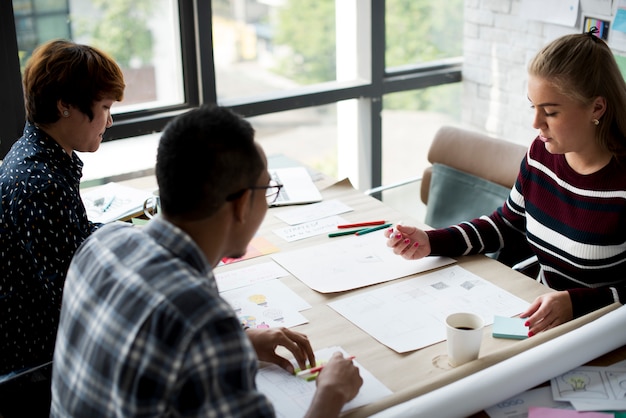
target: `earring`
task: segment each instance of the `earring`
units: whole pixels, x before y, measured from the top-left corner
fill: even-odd
[[[68,110],[64,110],[62,113],[64,117],[68,117],[69,116],[69,112]]]
[[[598,126],[600,122],[599,121],[598,119],[592,119],[592,123],[594,123],[594,125]]]

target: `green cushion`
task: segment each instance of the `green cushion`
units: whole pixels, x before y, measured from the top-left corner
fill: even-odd
[[[432,171],[425,222],[435,228],[445,227],[482,216],[490,214],[504,203],[510,193],[510,189],[489,181],[442,164],[434,163]]]

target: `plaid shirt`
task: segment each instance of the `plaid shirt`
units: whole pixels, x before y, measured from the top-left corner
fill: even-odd
[[[106,225],[90,237],[77,252],[67,275],[53,367],[53,397],[51,413],[53,417],[224,416],[251,417],[274,416],[273,406],[256,388],[254,380],[258,365],[255,352],[230,305],[220,297],[210,266],[199,249],[187,234],[158,216],[143,228],[117,223]]]

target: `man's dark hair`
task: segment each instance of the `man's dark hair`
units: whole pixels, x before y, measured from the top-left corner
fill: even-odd
[[[169,216],[180,217],[191,220],[202,219],[212,215],[226,201],[228,196],[255,185],[266,166],[254,141],[254,130],[248,121],[224,107],[204,105],[172,119],[166,126],[160,140],[157,153],[156,174],[160,195],[162,211]]]

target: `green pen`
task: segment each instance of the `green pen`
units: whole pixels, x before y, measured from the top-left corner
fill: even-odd
[[[370,228],[365,229],[358,231],[356,231],[356,235],[363,235],[372,232],[382,229],[386,228],[392,225],[391,223],[387,223],[382,225],[381,225]]]
[[[358,229],[355,229],[347,231],[341,231],[327,234],[329,238],[342,236],[349,235],[353,235],[358,232],[361,231],[363,231],[368,228],[362,228]]]

